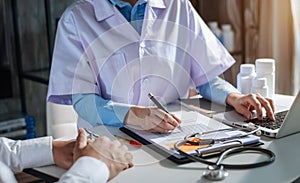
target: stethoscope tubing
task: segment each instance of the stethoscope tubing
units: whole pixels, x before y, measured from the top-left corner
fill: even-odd
[[[220,141],[225,141],[234,139],[243,138],[255,133],[259,131],[261,129],[257,128],[253,130],[244,134],[235,135],[228,137],[217,139],[213,139],[215,142]],[[235,128],[226,128],[228,129],[223,129],[206,132],[200,133],[195,133],[191,135],[186,136],[185,139],[186,140],[187,140],[192,137],[196,137],[198,135],[199,135],[198,137],[204,135],[205,135],[216,132],[226,131],[231,130],[235,130]],[[194,143],[189,141],[190,144],[195,145]]]
[[[225,150],[220,156],[216,162],[209,161],[205,159],[195,155],[189,154],[181,150],[180,150],[179,146],[186,143],[188,141],[186,140],[175,142],[174,149],[182,155],[193,161],[202,163],[208,165],[224,166],[224,168],[231,169],[247,169],[261,167],[270,164],[275,161],[275,154],[270,150],[262,148],[256,147],[247,147],[243,146],[239,147],[235,147]],[[242,152],[244,151],[252,151],[253,153],[257,153],[267,155],[269,158],[265,160],[259,162],[247,164],[229,164],[221,163],[221,161],[228,157],[232,156],[232,154]]]

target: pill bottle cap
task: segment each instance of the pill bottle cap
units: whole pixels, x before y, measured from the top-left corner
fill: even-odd
[[[212,29],[217,29],[218,27],[218,22],[214,21],[212,21],[208,23],[209,27]]]
[[[255,73],[255,66],[252,64],[241,64],[240,66],[240,70],[241,74],[245,75],[249,75]]]
[[[264,78],[254,78],[252,82],[252,86],[258,88],[262,88],[266,86],[267,86],[267,79],[263,77]]]
[[[255,63],[256,67],[256,72],[259,73],[271,73],[275,71],[275,60],[270,58],[259,58],[261,59],[256,59]]]
[[[231,25],[229,24],[223,24],[222,26],[222,30],[225,31],[230,31],[231,29]]]

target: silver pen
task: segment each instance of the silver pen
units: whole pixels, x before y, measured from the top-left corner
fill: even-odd
[[[85,128],[84,129],[87,134],[87,139],[92,140],[94,140],[100,136],[96,134]]]
[[[168,110],[154,97],[152,93],[148,93],[148,96],[153,103],[160,109],[164,111],[169,114],[170,114]],[[180,125],[177,127],[182,131],[183,131]]]

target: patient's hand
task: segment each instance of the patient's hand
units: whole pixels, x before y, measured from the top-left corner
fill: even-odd
[[[109,180],[116,176],[117,175],[122,171],[127,169],[133,166],[132,159],[133,161],[133,157],[132,155],[128,150],[127,146],[123,145],[122,146],[118,140],[112,141],[110,140],[106,137],[99,137],[94,141],[88,141],[84,131],[83,129],[79,129],[79,132],[74,150],[74,162],[78,159],[83,156],[89,156],[97,159],[103,162],[107,165],[108,168],[110,173]]]
[[[69,169],[72,166],[73,162],[73,150],[75,145],[75,141],[74,140],[72,141],[52,141],[52,150],[54,162],[56,165],[65,169]]]

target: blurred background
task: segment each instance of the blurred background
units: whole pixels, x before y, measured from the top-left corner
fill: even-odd
[[[18,135],[10,132],[12,128],[7,128],[7,121],[16,119],[20,119],[28,115],[33,116],[35,121],[34,132],[36,136],[43,136],[47,134],[46,129],[46,98],[52,55],[53,45],[55,37],[56,26],[59,18],[67,6],[76,0],[0,0],[0,81],[2,86],[0,92],[0,134],[8,134],[12,137]],[[206,23],[213,22],[217,22],[219,27],[225,24],[229,24],[232,28],[234,35],[234,50],[229,50],[237,62],[233,67],[224,74],[225,79],[236,85],[236,77],[239,72],[239,65],[245,63],[255,63],[255,59],[260,58],[274,58],[276,62],[276,93],[290,95],[294,95],[299,91],[300,82],[300,0],[294,0],[191,0],[191,2],[199,13]],[[27,127],[21,126],[22,130]]]

